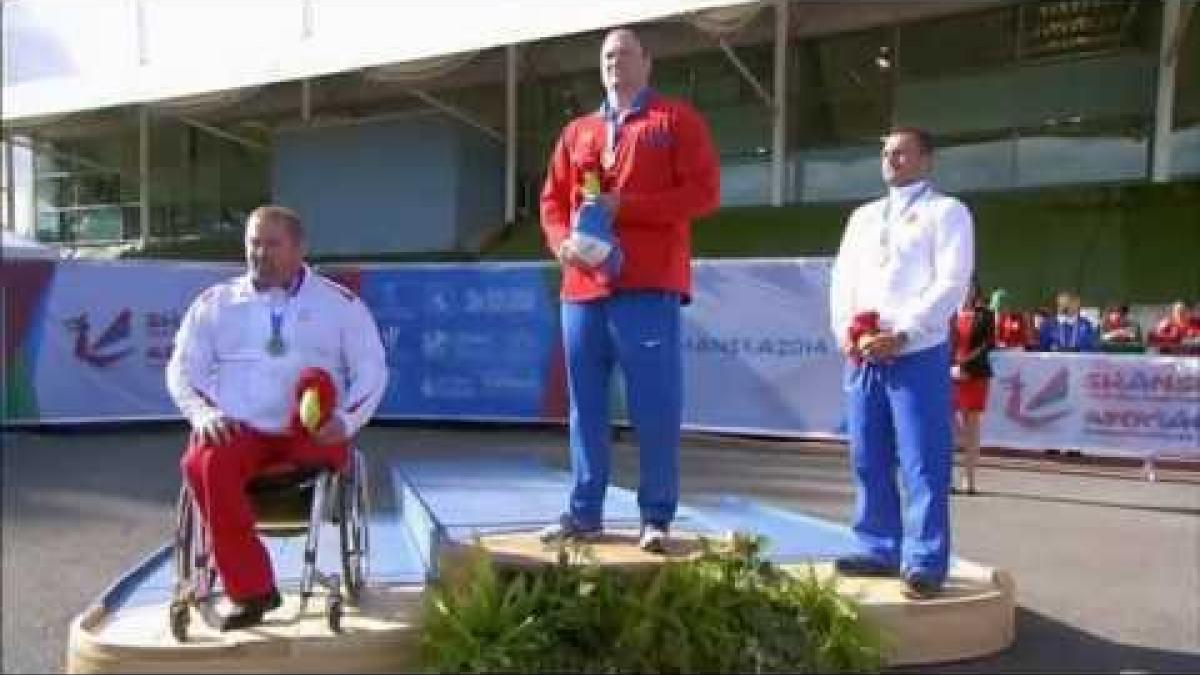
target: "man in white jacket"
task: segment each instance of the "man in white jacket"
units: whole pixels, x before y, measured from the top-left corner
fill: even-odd
[[[846,370],[847,426],[857,498],[853,526],[862,553],[836,560],[836,569],[847,575],[900,575],[904,580],[908,597],[923,598],[936,594],[945,582],[949,556],[949,492],[952,463],[951,397],[949,323],[966,294],[974,267],[973,222],[970,212],[959,200],[936,191],[927,177],[932,167],[932,144],[929,134],[917,128],[894,129],[884,140],[880,166],[889,194],[857,209],[849,218],[833,269],[831,283],[831,326],[850,362]],[[901,508],[896,469],[904,483],[905,505]]]
[[[280,604],[268,553],[254,531],[254,515],[244,487],[265,466],[282,462],[339,468],[346,462],[351,438],[370,420],[384,393],[387,377],[384,351],[375,322],[364,304],[353,292],[317,274],[304,264],[305,234],[299,215],[281,206],[263,206],[252,212],[247,220],[245,238],[248,273],[208,288],[194,301],[181,323],[166,373],[169,392],[193,429],[181,467],[210,531],[214,560],[234,609],[223,618],[223,629],[243,628],[260,622],[264,614]],[[310,432],[300,423],[297,402],[298,380],[313,372],[320,374],[324,412],[317,428]]]

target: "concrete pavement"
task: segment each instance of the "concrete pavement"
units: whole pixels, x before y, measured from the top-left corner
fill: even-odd
[[[1140,469],[1029,457],[987,456],[979,477],[980,495],[953,497],[954,552],[971,560],[1008,569],[1018,582],[1018,643],[1006,653],[983,660],[940,666],[937,672],[1200,672],[1200,473],[1164,470],[1155,484],[1140,479]],[[68,622],[121,573],[168,538],[179,480],[177,464],[183,433],[177,428],[57,433],[3,433],[2,598],[2,671],[53,672],[63,669]],[[684,444],[682,485],[685,494],[736,493],[841,522],[848,518],[853,499],[842,448],[834,444],[787,443],[695,436]],[[376,462],[387,456],[533,452],[559,467],[566,467],[565,434],[556,429],[390,427],[367,430],[362,443]],[[614,462],[615,482],[628,488],[636,485],[636,453],[622,433]]]

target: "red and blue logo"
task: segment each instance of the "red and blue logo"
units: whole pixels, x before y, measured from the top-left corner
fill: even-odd
[[[999,378],[999,383],[1007,389],[1004,411],[1006,417],[1025,429],[1034,430],[1041,429],[1070,414],[1071,410],[1065,406],[1069,393],[1069,375],[1067,367],[1061,367],[1037,388],[1031,396],[1026,397],[1027,384],[1020,370],[1008,376]]]
[[[95,340],[91,340],[91,325],[87,311],[64,322],[66,329],[75,333],[74,354],[76,358],[96,368],[105,368],[130,355],[135,350],[132,346],[121,348],[131,337],[132,312],[127,307],[113,319]]]

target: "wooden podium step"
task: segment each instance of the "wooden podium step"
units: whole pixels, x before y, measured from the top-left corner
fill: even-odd
[[[125,608],[112,615],[100,607],[93,607],[76,618],[71,627],[68,646],[67,673],[337,672],[408,672],[418,668],[415,623],[420,613],[422,586],[398,586],[366,589],[361,608],[347,607],[342,623],[343,632],[335,635],[328,626],[322,594],[311,599],[303,616],[298,614],[300,601],[296,594],[287,594],[282,607],[268,614],[262,626],[223,634],[207,626],[194,610],[187,642],[179,642],[170,634],[167,604]]]

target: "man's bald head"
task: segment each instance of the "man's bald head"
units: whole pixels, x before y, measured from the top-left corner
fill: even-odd
[[[615,90],[623,96],[630,96],[649,84],[651,65],[651,56],[636,33],[631,28],[618,28],[612,30],[606,35],[601,51],[602,81],[606,90]]]

